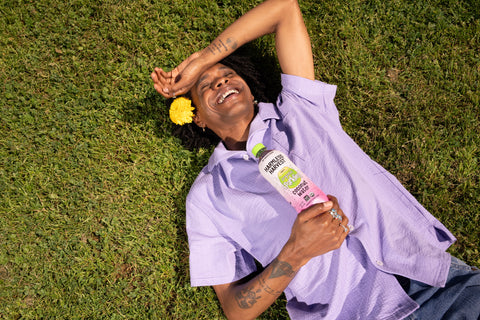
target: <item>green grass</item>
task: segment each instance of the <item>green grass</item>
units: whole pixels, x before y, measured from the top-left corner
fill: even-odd
[[[193,153],[184,149],[172,134],[163,99],[154,92],[148,76],[156,65],[171,69],[191,52],[202,48],[237,17],[253,6],[258,1],[135,1],[51,0],[21,1],[5,0],[0,3],[0,271],[0,318],[12,319],[59,318],[71,319],[100,318],[214,319],[223,317],[212,288],[189,288],[188,249],[184,224],[184,201],[191,183],[208,158],[210,150]],[[312,40],[318,79],[338,85],[336,102],[346,131],[376,160],[397,176],[418,199],[459,238],[450,252],[472,264],[480,265],[479,201],[480,109],[480,18],[478,1],[341,0],[324,2],[300,1]],[[263,319],[287,318],[281,300],[264,314]],[[273,53],[271,36],[255,43],[268,55]]]

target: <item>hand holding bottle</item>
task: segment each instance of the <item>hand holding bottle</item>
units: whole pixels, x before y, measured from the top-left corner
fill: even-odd
[[[282,250],[282,259],[289,262],[294,270],[296,271],[314,257],[321,255],[333,250],[340,248],[348,234],[348,219],[340,208],[337,199],[329,194],[329,201],[313,205],[299,213],[293,225],[290,237]],[[334,218],[330,213],[333,208],[342,219]]]

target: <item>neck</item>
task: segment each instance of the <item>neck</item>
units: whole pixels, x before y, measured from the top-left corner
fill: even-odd
[[[224,140],[223,141],[223,142],[227,150],[245,150],[246,148],[247,141],[236,141],[228,139]]]
[[[248,138],[250,123],[246,125],[242,126],[230,127],[230,130],[221,135],[219,135],[223,142],[225,146],[228,150],[245,150],[246,146],[246,142]]]
[[[218,129],[218,132],[214,130],[214,131],[221,139],[228,150],[245,150],[250,128],[250,125],[257,112],[257,108],[253,108],[253,113],[248,115],[241,119],[237,119],[229,121],[225,121],[224,123],[229,123],[229,125],[224,126],[220,129]]]

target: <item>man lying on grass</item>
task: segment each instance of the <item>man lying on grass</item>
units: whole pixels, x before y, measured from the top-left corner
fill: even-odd
[[[170,73],[157,67],[152,74],[155,89],[166,98],[183,95],[193,101],[195,109],[191,114],[188,100],[177,100],[171,117],[178,123],[193,121],[201,129],[193,133],[201,138],[204,129],[215,134],[220,140],[206,167],[202,170],[191,188],[187,201],[187,229],[189,238],[191,279],[192,286],[213,286],[225,313],[229,319],[250,319],[262,314],[284,291],[289,315],[294,319],[478,319],[480,312],[480,272],[444,252],[455,240],[454,236],[415,200],[394,177],[367,156],[342,129],[334,102],[336,86],[314,80],[314,68],[310,40],[297,2],[292,0],[269,0],[254,8],[231,25],[206,48],[193,54]],[[258,143],[283,151],[323,190],[335,196],[329,196],[330,201],[314,205],[298,214],[259,173],[257,160],[250,150]],[[236,49],[250,41],[269,33],[275,33],[276,49],[282,73],[282,90],[275,104],[254,102],[263,98],[262,88],[253,71],[244,72],[250,65],[230,56]],[[334,208],[341,218],[332,216],[329,212]],[[257,272],[255,260],[265,267]]]

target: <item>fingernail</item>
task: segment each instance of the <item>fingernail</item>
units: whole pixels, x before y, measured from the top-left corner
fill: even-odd
[[[163,88],[163,92],[165,93],[169,93],[169,92],[168,88]]]

